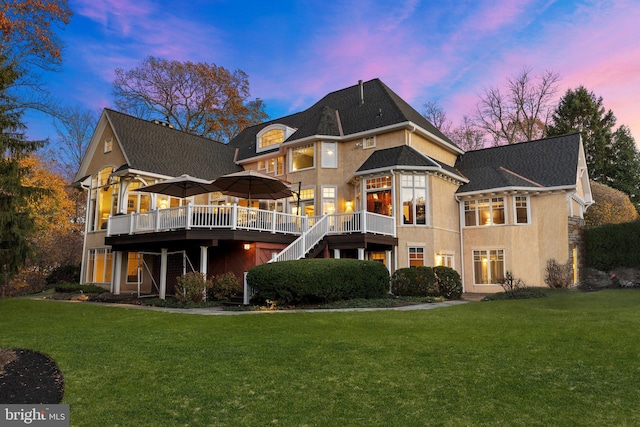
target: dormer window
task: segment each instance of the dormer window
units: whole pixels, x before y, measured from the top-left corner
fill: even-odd
[[[273,148],[282,143],[295,132],[295,130],[284,125],[274,124],[275,125],[270,125],[261,130],[257,135],[257,139],[256,152],[264,151]]]

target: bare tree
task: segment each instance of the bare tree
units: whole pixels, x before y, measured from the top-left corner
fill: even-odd
[[[428,100],[424,105],[424,111],[422,115],[432,124],[439,130],[444,134],[448,136],[449,133],[452,127],[452,121],[447,118],[446,113],[444,109],[438,102],[434,100]]]
[[[485,147],[485,132],[480,128],[476,126],[472,119],[465,115],[463,116],[462,123],[458,126],[452,129],[449,136],[452,141],[460,148],[465,151],[471,151],[481,149]]]
[[[495,145],[511,144],[522,141],[527,141],[544,137],[544,133],[554,106],[552,101],[558,89],[559,74],[549,71],[545,71],[537,77],[533,76],[531,67],[523,67],[518,75],[507,78],[507,83],[504,93],[497,87],[486,88],[477,105],[475,120],[484,131],[491,136]]]
[[[86,109],[76,105],[62,108],[56,112],[56,116],[54,122],[54,126],[58,135],[57,144],[61,155],[58,158],[63,167],[63,173],[66,178],[71,180],[80,167],[83,157],[92,137],[94,129],[98,121],[99,115],[97,111]]]
[[[267,118],[262,100],[248,101],[250,94],[248,77],[241,69],[231,72],[223,67],[214,64],[172,61],[149,56],[139,66],[130,70],[116,69],[113,85],[115,104],[118,109],[145,119],[161,118],[183,131],[227,142],[240,131],[248,126],[259,123]]]

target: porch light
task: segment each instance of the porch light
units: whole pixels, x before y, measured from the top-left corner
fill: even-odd
[[[243,246],[244,250],[246,250],[247,251],[251,249],[251,244],[249,243],[244,243]]]
[[[353,210],[352,206],[352,202],[349,200],[348,199],[345,203],[345,211],[348,212],[352,212]]]

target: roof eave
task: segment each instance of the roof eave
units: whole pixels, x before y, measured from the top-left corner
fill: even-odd
[[[489,188],[465,192],[456,193],[456,197],[464,197],[475,196],[493,193],[501,193],[524,192],[534,193],[564,191],[563,192],[576,190],[576,185],[566,185],[564,186],[542,187],[524,187],[514,186],[495,188]]]

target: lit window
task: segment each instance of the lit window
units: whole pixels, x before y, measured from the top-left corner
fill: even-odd
[[[505,219],[504,198],[500,197],[476,200],[465,201],[464,206],[465,226],[469,227],[479,225],[484,226],[505,224]]]
[[[127,262],[127,283],[137,283],[142,272],[142,254],[134,252],[129,252]]]
[[[112,151],[113,141],[113,139],[111,138],[106,138],[104,142],[104,153],[108,153]]]
[[[268,147],[282,143],[284,141],[285,133],[283,129],[273,129],[266,132],[259,137],[259,148],[264,149]]]
[[[284,156],[278,156],[278,157],[270,159],[266,161],[266,172],[270,174],[281,175],[284,173]]]
[[[408,247],[409,255],[409,267],[416,267],[425,265],[425,247]]]
[[[322,142],[322,168],[338,168],[337,159],[337,142]]]
[[[315,148],[313,144],[306,145],[297,147],[291,149],[291,172],[296,171],[313,168],[315,165]]]
[[[514,198],[515,210],[515,216],[516,224],[528,224],[529,220],[528,207],[528,196],[517,196]]]
[[[391,193],[392,180],[390,176],[383,176],[381,177],[371,178],[366,180],[365,184],[366,190],[366,211],[388,216],[392,216],[393,214],[392,191]]]
[[[323,214],[332,214],[336,213],[336,187],[322,187],[322,206]]]
[[[292,214],[296,215],[300,215],[313,216],[315,213],[314,207],[315,203],[315,188],[307,188],[305,189],[301,189],[299,195],[295,193],[289,200],[289,205],[291,206],[291,210]]]
[[[87,268],[86,283],[111,283],[112,261],[112,253],[110,249],[106,248],[102,248],[100,249],[90,249],[88,255],[89,261],[87,264]]]
[[[477,250],[473,251],[474,269],[474,284],[498,284],[504,279],[505,273],[504,250],[500,249],[496,250]]]
[[[436,260],[435,265],[438,266],[442,266],[446,267],[453,268],[453,254],[439,253],[440,254],[436,255]]]
[[[401,180],[402,187],[401,190],[403,217],[403,224],[407,224],[426,225],[426,176],[422,175],[402,175]]]
[[[376,141],[375,136],[371,136],[373,137],[367,137],[363,138],[363,142],[362,143],[363,149],[365,149],[374,148],[376,145]]]

